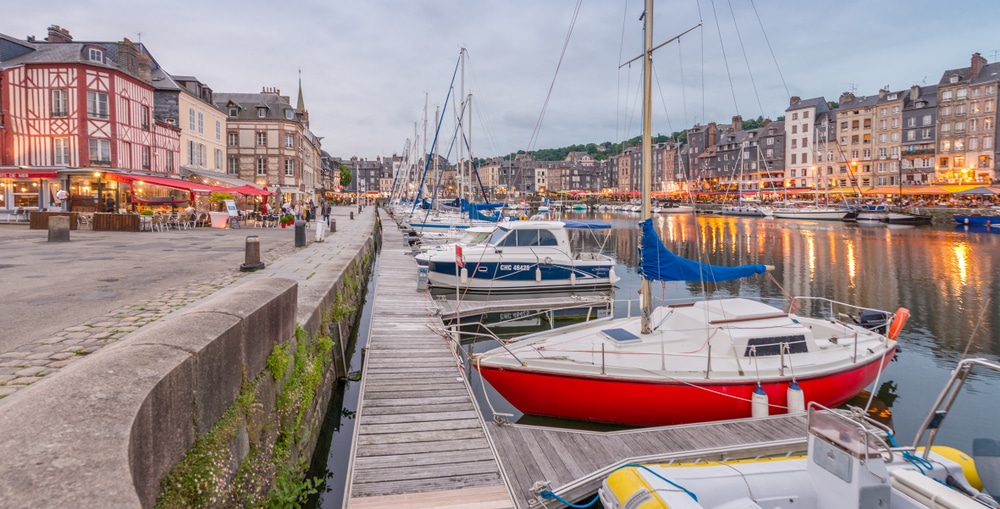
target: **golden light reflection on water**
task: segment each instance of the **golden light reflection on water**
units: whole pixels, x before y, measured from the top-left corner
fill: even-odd
[[[970,256],[968,243],[956,243],[952,248],[955,259],[955,265],[956,273],[960,285],[965,286],[968,281],[969,257]]]
[[[857,274],[857,265],[855,249],[855,244],[852,239],[848,239],[845,241],[846,249],[846,256],[845,256],[847,264],[848,284],[850,288],[856,288]]]

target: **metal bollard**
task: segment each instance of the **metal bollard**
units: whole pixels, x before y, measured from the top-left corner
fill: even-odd
[[[50,216],[48,219],[48,242],[70,242],[70,216]]]
[[[259,237],[256,235],[252,235],[246,237],[245,252],[245,262],[240,267],[240,271],[247,272],[263,269],[265,265],[261,262],[260,255]]]
[[[350,213],[350,219],[353,220],[354,218],[354,213],[352,210]]]
[[[330,233],[335,233],[336,231],[336,219],[334,218],[333,217],[330,221]]]
[[[306,235],[305,230],[306,224],[304,220],[296,220],[294,224],[295,232],[295,240],[294,247],[302,247],[306,246]]]

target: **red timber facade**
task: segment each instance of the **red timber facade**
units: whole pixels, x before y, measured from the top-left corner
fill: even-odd
[[[167,176],[178,174],[180,129],[153,118],[153,88],[150,82],[150,59],[141,48],[127,39],[116,43],[74,43],[66,30],[53,25],[45,42],[21,41],[0,34],[0,126],[0,210],[71,210],[87,212],[109,208],[112,200],[120,209],[131,201],[131,193],[103,176],[104,172],[123,171]],[[69,200],[58,200],[60,189],[69,192]]]

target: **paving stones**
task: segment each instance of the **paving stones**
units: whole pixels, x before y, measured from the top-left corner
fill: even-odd
[[[26,344],[11,352],[0,353],[0,400],[44,379],[48,375],[98,350],[127,336],[132,332],[208,296],[234,283],[247,274],[243,272],[236,274],[226,272],[218,275],[210,281],[193,282],[181,288],[172,288],[147,301],[115,310],[79,325],[68,327],[52,336]],[[294,253],[294,248],[272,253],[279,258]]]

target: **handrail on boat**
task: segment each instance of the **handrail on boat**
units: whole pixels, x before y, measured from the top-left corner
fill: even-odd
[[[953,371],[949,380],[935,402],[930,411],[916,432],[912,448],[916,449],[925,433],[927,437],[924,447],[923,458],[927,459],[940,426],[945,418],[970,373],[974,367],[981,366],[1000,373],[1000,363],[984,358],[961,359]]]

